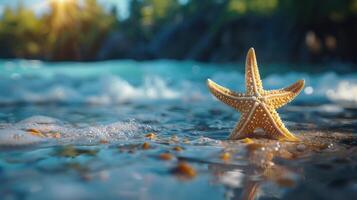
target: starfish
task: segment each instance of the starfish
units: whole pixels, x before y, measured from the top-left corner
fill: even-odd
[[[254,49],[250,48],[246,57],[245,76],[245,81],[246,93],[238,93],[217,84],[209,79],[207,80],[207,84],[210,91],[216,98],[240,112],[241,112],[240,120],[228,138],[233,140],[261,136],[272,139],[288,141],[299,141],[299,139],[286,128],[280,118],[276,110],[291,101],[300,93],[303,88],[305,83],[304,80],[300,80],[285,88],[277,90],[264,90],[262,84],[258,68]],[[260,135],[263,131],[264,135]]]

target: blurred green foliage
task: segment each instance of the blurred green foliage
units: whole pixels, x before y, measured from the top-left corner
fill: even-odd
[[[4,48],[11,48],[11,52],[16,52],[16,55],[20,57],[34,56],[40,53],[40,48],[39,44],[44,33],[42,32],[43,28],[43,23],[39,20],[38,20],[33,12],[20,5],[16,10],[12,10],[8,8],[5,9],[2,18],[0,25],[0,42]]]
[[[84,0],[82,4],[75,0],[50,0],[50,12],[38,17],[33,11],[20,5],[15,9],[5,8],[0,21],[0,42],[3,47],[0,51],[0,57],[13,57],[36,58],[51,60],[92,60],[97,58],[98,53],[111,35],[120,33],[125,39],[120,43],[128,43],[124,52],[147,45],[161,34],[164,35],[178,27],[191,24],[195,20],[199,22],[193,27],[187,28],[186,33],[180,34],[189,42],[181,44],[182,40],[178,37],[177,42],[171,41],[175,48],[171,57],[182,58],[183,52],[188,52],[187,48],[198,48],[190,46],[181,48],[180,46],[191,44],[200,37],[208,35],[206,40],[217,40],[215,44],[224,39],[218,38],[217,33],[226,38],[225,32],[231,32],[237,33],[242,32],[254,38],[254,34],[245,33],[245,27],[239,28],[230,28],[237,23],[245,24],[254,23],[258,20],[272,20],[277,24],[273,28],[283,26],[287,29],[292,28],[301,32],[296,43],[302,42],[303,34],[310,30],[325,29],[321,24],[337,24],[350,23],[357,17],[357,0],[327,0],[323,1],[305,0],[187,0],[130,0],[129,17],[121,20],[117,18],[117,11],[114,7],[111,11],[106,10],[95,0]],[[131,57],[130,53],[124,57]],[[350,33],[340,36],[344,37]]]
[[[322,2],[313,0],[204,0],[189,0],[183,4],[178,0],[131,0],[130,12],[131,14],[128,21],[133,22],[137,25],[136,29],[149,30],[155,30],[155,27],[160,28],[164,24],[172,23],[176,20],[184,20],[193,16],[202,15],[211,15],[215,11],[219,13],[220,23],[224,24],[228,21],[237,19],[248,16],[258,16],[269,17],[275,15],[283,15],[291,20],[291,23],[302,24],[309,24],[321,22],[325,20],[329,20],[337,22],[345,20],[352,16],[357,16],[357,0],[326,0]]]
[[[248,12],[254,12],[262,14],[268,14],[272,12],[276,9],[277,9],[278,4],[278,0],[230,0],[228,6],[228,11],[229,11],[240,14],[244,14]]]
[[[99,49],[101,44],[111,30],[115,29],[118,24],[115,13],[109,13],[100,5],[94,0],[87,0],[83,1],[83,5],[79,5],[78,1],[69,1],[50,1],[50,12],[39,17],[37,17],[33,11],[20,5],[15,9],[6,8],[0,22],[0,42],[5,49],[2,50],[3,55],[30,58],[42,58],[50,60],[89,60],[94,58]]]

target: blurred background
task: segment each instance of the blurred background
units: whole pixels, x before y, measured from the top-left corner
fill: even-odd
[[[237,199],[246,191],[263,199],[357,199],[356,136],[344,140],[341,135],[357,133],[357,0],[21,0],[0,0],[0,199],[92,199],[98,196],[107,199]],[[239,112],[216,100],[209,92],[206,83],[207,78],[233,90],[245,92],[245,57],[250,46],[255,48],[264,88],[268,90],[286,87],[300,79],[305,79],[305,87],[294,101],[278,110],[287,128],[295,134],[304,134],[313,141],[295,147],[297,151],[290,153],[290,146],[267,142],[266,147],[256,143],[251,149],[237,143],[225,142],[240,116]],[[186,161],[197,170],[197,176],[189,181],[176,177],[176,161]],[[172,160],[165,163],[157,159],[160,153],[172,152]],[[274,159],[280,154],[293,159],[304,156],[296,160]],[[224,152],[231,153],[231,161],[221,159]],[[179,153],[173,149],[177,145],[182,147]],[[1,151],[11,146],[11,151]]]
[[[21,0],[0,0],[0,58],[18,58],[37,59],[51,61],[86,61],[116,59],[134,59],[138,60],[165,59],[185,59],[209,62],[229,62],[242,61],[248,48],[254,46],[259,52],[259,60],[265,63],[271,62],[318,63],[327,64],[332,62],[337,63],[357,63],[357,54],[354,47],[357,43],[357,0],[327,0],[322,2],[313,0],[164,0]]]
[[[206,99],[210,97],[205,84],[206,78],[211,78],[219,83],[237,90],[244,90],[244,61],[247,50],[251,47],[255,48],[263,80],[267,89],[287,86],[295,80],[303,78],[307,81],[304,93],[296,100],[313,104],[319,102],[337,102],[345,107],[357,107],[357,54],[355,48],[357,41],[357,0],[325,0],[325,2],[308,0],[137,0],[0,0],[0,104],[37,103],[90,103],[113,104],[144,99]]]

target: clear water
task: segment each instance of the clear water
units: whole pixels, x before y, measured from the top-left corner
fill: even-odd
[[[255,140],[251,143],[225,140],[239,118],[238,113],[216,100],[209,94],[205,84],[207,77],[234,90],[244,91],[244,67],[239,65],[211,65],[192,62],[157,61],[145,62],[123,61],[112,61],[93,63],[47,63],[36,61],[10,60],[0,62],[0,199],[242,199],[357,199],[357,158],[355,133],[357,128],[357,73],[339,74],[327,71],[320,73],[312,72],[300,72],[297,67],[284,65],[261,66],[265,89],[281,88],[303,77],[306,81],[306,88],[293,102],[279,111],[287,127],[303,139],[302,143],[287,143],[265,140]],[[195,175],[177,169],[184,162],[195,171]],[[161,153],[170,153],[172,160],[160,159]],[[150,139],[145,135],[154,132],[157,137]],[[224,152],[229,153],[230,159],[221,158]],[[149,144],[148,148],[142,147],[145,142]],[[182,151],[174,150],[178,145]]]

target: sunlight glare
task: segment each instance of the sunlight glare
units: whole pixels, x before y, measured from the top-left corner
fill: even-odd
[[[74,15],[77,13],[76,7],[77,3],[77,0],[49,0],[51,4],[52,14],[53,14],[52,27],[52,31],[57,32],[60,30],[65,28],[68,24],[73,22]]]
[[[52,0],[52,1],[60,4],[64,4],[69,2],[73,0]]]

